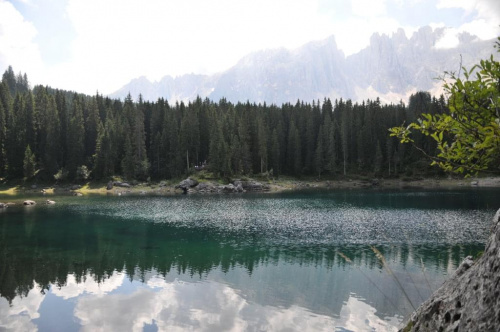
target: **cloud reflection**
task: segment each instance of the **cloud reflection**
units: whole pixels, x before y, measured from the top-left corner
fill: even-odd
[[[40,317],[39,310],[40,306],[43,301],[44,297],[39,286],[35,285],[35,287],[30,290],[26,297],[22,297],[18,296],[12,300],[11,304],[4,298],[0,296],[0,330],[15,331],[37,331],[37,327],[32,321],[32,320]]]
[[[253,330],[280,331],[289,330],[298,331],[302,330],[331,331],[340,326],[355,331],[396,331],[397,321],[384,321],[377,317],[374,308],[358,299],[351,297],[345,304],[338,318],[315,314],[304,308],[295,305],[284,307],[265,306],[248,301],[236,290],[224,284],[211,281],[207,282],[191,283],[176,281],[169,283],[160,278],[151,278],[146,284],[142,284],[131,294],[112,294],[104,297],[96,296],[87,296],[79,298],[75,310],[75,316],[79,319],[84,331],[132,330],[141,332],[145,324],[155,324],[160,331],[180,331],[187,330],[208,331],[232,331]]]
[[[53,294],[64,299],[76,297],[85,293],[101,296],[110,292],[122,285],[126,275],[115,271],[105,282],[97,282],[92,275],[89,274],[80,281],[77,280],[74,274],[69,274],[67,278],[66,283],[63,287],[53,286],[52,291]]]

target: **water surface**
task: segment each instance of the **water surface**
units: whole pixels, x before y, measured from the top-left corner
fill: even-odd
[[[0,329],[27,331],[128,330],[192,330],[219,331],[225,330],[272,331],[291,330],[392,331],[454,271],[465,256],[478,254],[484,247],[495,211],[498,207],[499,189],[478,189],[454,191],[374,190],[310,191],[276,194],[197,195],[163,197],[121,196],[54,197],[57,205],[17,206],[0,212]],[[374,254],[373,247],[382,253],[397,282]]]

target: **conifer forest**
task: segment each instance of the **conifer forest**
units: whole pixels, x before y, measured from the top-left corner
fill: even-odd
[[[443,95],[437,98],[424,91],[413,94],[406,103],[382,104],[379,99],[356,102],[341,99],[335,100],[300,101],[278,105],[257,104],[246,101],[234,104],[223,99],[216,101],[198,98],[193,101],[170,104],[163,98],[153,102],[143,100],[139,95],[135,101],[130,95],[124,100],[111,99],[98,93],[92,96],[41,86],[31,88],[26,74],[16,74],[10,66],[3,75],[0,87],[0,178],[73,181],[92,179],[103,180],[115,176],[142,181],[150,179],[176,179],[205,167],[217,177],[227,177],[261,174],[274,177],[285,176],[333,179],[348,176],[365,176],[388,177],[435,175],[443,171],[431,167],[421,153],[410,146],[399,144],[398,139],[389,135],[389,128],[412,122],[422,113],[443,113],[448,103]],[[428,155],[434,155],[436,144],[423,134],[414,138]]]

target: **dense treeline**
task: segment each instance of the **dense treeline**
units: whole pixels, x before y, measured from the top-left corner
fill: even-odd
[[[448,107],[442,95],[438,100],[424,91],[412,95],[407,106],[402,102],[383,106],[378,99],[357,103],[340,99],[333,102],[328,99],[310,104],[299,101],[294,104],[273,105],[244,103],[232,104],[223,99],[217,102],[199,98],[192,102],[170,105],[164,98],[151,103],[139,97],[135,103],[129,95],[124,101],[111,99],[98,94],[90,96],[39,86],[30,88],[26,74],[15,75],[11,67],[3,74],[0,86],[0,178],[27,178],[67,180],[106,179],[113,175],[120,175],[127,179],[161,179],[178,178],[194,171],[194,167],[203,164],[219,177],[265,173],[274,175],[331,177],[356,174],[382,176],[414,175],[432,172],[420,153],[407,146],[400,145],[396,138],[388,136],[388,128],[413,121],[422,113],[441,113]],[[435,145],[426,136],[416,138],[427,154],[434,154]]]

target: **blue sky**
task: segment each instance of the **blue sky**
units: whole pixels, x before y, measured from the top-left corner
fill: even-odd
[[[158,80],[165,75],[181,75],[187,73],[215,73],[227,69],[248,53],[263,49],[282,47],[293,49],[309,41],[323,39],[334,34],[339,48],[347,55],[357,52],[368,44],[370,36],[376,32],[390,35],[400,27],[404,29],[408,37],[421,26],[447,27],[447,34],[440,45],[448,48],[457,42],[456,33],[467,31],[486,40],[500,35],[500,1],[448,0],[366,0],[344,1],[319,0],[17,0],[0,0],[0,71],[4,71],[9,64],[17,71],[26,72],[32,84],[44,84],[91,94],[96,92],[111,93],[136,77],[145,76],[152,80]]]

